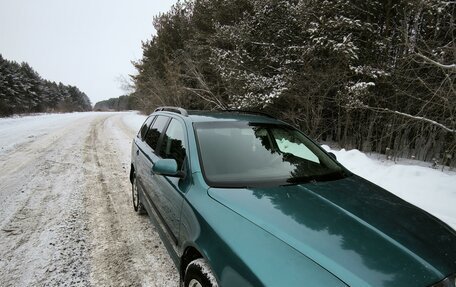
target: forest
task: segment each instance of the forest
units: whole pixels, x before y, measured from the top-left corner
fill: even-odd
[[[455,12],[455,1],[427,0],[390,0],[380,1],[340,0],[328,1],[304,0],[195,0],[177,2],[169,11],[155,17],[153,23],[157,32],[150,40],[143,42],[143,58],[133,63],[139,73],[132,77],[134,85],[133,96],[142,112],[149,113],[158,105],[174,105],[192,109],[233,109],[256,110],[267,112],[296,126],[320,142],[329,142],[344,148],[356,148],[362,151],[382,153],[394,161],[399,157],[429,161],[439,165],[456,166],[456,103],[455,80],[456,73]]]
[[[133,97],[126,95],[115,98],[111,98],[107,100],[100,101],[95,104],[93,110],[98,111],[122,111],[129,110],[138,109],[137,105],[136,105]]]
[[[90,101],[86,94],[80,91],[77,87],[54,82],[43,79],[30,65],[24,62],[20,64],[16,62],[4,59],[0,53],[0,116],[7,116],[15,114],[48,112],[62,112],[89,111],[92,109]]]

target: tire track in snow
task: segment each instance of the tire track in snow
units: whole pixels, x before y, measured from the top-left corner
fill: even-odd
[[[18,150],[7,155],[7,159],[1,167],[2,173],[1,183],[5,188],[1,191],[9,193],[7,199],[8,207],[3,210],[1,219],[2,225],[0,232],[0,281],[2,286],[30,286],[34,285],[69,286],[84,286],[88,283],[87,261],[85,257],[85,232],[84,221],[80,220],[83,213],[82,198],[83,190],[79,187],[84,180],[80,168],[82,161],[80,154],[82,147],[78,141],[86,132],[86,128],[91,119],[83,121],[73,122],[65,129],[61,129],[41,138],[35,142],[23,146]]]
[[[88,212],[91,242],[91,283],[96,286],[178,286],[178,274],[158,235],[155,231],[146,217],[136,215],[133,211],[131,202],[130,185],[128,180],[129,170],[125,169],[123,148],[130,148],[130,146],[118,145],[119,141],[126,142],[130,141],[124,134],[120,135],[116,132],[122,128],[119,124],[119,114],[108,118],[93,125],[90,135],[86,141],[85,158],[87,185],[85,201]]]
[[[33,185],[35,184],[34,179],[39,178],[42,174],[44,168],[50,169],[48,162],[52,158],[52,154],[61,150],[56,147],[65,148],[59,143],[70,134],[71,130],[67,126],[65,129],[61,129],[52,134],[48,134],[39,138],[35,141],[26,143],[22,145],[12,153],[0,156],[0,199],[1,203],[0,216],[0,229],[3,229],[10,219],[16,213],[10,209],[19,206],[13,202],[18,200],[22,201],[21,208],[15,211],[18,212],[27,205],[34,195],[30,194],[36,191]],[[24,192],[24,195],[19,194]]]
[[[0,244],[0,286],[178,286],[178,273],[160,239],[147,217],[135,214],[132,207],[130,185],[128,180],[131,142],[131,136],[135,133],[123,125],[122,114],[92,113],[66,123],[64,128],[50,131],[32,142],[18,146],[13,152],[0,155]]]

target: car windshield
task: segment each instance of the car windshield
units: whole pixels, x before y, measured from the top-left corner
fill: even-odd
[[[315,144],[300,132],[295,129],[285,125],[238,122],[203,122],[194,124],[198,142],[200,159],[204,176],[208,184],[215,187],[250,187],[274,185],[284,185],[317,181],[325,181],[339,179],[347,176],[346,170],[324,152]]]

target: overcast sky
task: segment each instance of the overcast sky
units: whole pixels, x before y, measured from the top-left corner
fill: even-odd
[[[101,100],[119,96],[123,94],[118,78],[136,72],[130,61],[142,58],[141,40],[150,39],[155,32],[152,23],[153,16],[161,12],[167,11],[176,0],[57,0],[0,0],[0,53],[4,58],[18,62],[27,61],[43,78],[76,86],[88,95],[93,104]]]

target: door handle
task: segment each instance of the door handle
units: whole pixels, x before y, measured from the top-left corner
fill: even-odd
[[[139,150],[137,150],[136,153],[137,156],[139,156]]]

